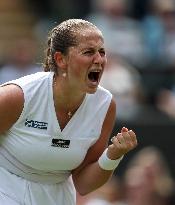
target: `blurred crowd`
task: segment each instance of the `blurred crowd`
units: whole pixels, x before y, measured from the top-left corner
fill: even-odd
[[[110,90],[116,99],[117,103],[117,119],[121,122],[134,122],[137,124],[157,125],[168,124],[175,125],[175,0],[93,0],[84,1],[76,0],[62,0],[58,1],[54,0],[47,1],[11,0],[1,0],[0,5],[0,25],[4,21],[1,8],[2,3],[11,5],[24,4],[24,10],[28,12],[35,20],[27,32],[24,32],[15,39],[10,41],[8,36],[6,40],[8,46],[4,46],[0,45],[0,84],[13,79],[42,70],[43,51],[45,47],[46,37],[49,29],[54,25],[67,18],[83,18],[89,20],[100,28],[104,34],[105,42],[108,58],[107,66],[101,81],[101,85]],[[105,185],[94,193],[84,197],[78,196],[78,205],[174,205],[174,183],[169,166],[169,159],[165,159],[165,154],[163,150],[159,150],[157,146],[148,146],[138,151],[133,157],[121,177],[116,176]],[[173,141],[173,133],[169,133],[169,139]],[[175,165],[173,156],[172,155],[171,164]],[[13,37],[17,34],[7,31]],[[0,35],[0,41],[2,37],[3,30]],[[3,13],[7,12],[4,8]]]

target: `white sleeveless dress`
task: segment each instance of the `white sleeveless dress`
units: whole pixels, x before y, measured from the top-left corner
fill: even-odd
[[[23,91],[25,100],[23,110],[17,122],[11,127],[9,131],[0,136],[0,205],[76,205],[76,194],[71,175],[71,171],[81,164],[85,157],[87,151],[99,138],[104,120],[111,101],[112,96],[110,92],[99,86],[95,94],[87,94],[83,102],[64,129],[61,130],[56,116],[53,98],[53,92],[52,88],[53,78],[53,72],[38,72],[38,73],[26,76],[22,78],[6,83],[7,84],[13,83],[21,87]]]

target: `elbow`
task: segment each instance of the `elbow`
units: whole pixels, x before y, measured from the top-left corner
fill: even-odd
[[[90,193],[92,190],[88,190],[84,187],[75,185],[75,188],[78,193],[80,196],[84,196]]]
[[[81,192],[78,191],[78,194],[81,196],[85,196],[86,194],[87,193]]]
[[[81,196],[85,196],[87,194],[91,192],[87,190],[87,186],[84,186],[86,185],[82,182],[85,181],[81,179],[80,181],[80,177],[76,175],[73,175],[72,177],[74,185],[75,188],[77,193]]]
[[[76,193],[77,191],[80,196],[84,196],[88,194],[93,191],[93,188],[92,190],[90,186],[86,186],[86,185],[82,183],[78,183],[74,181],[74,186],[76,190]]]
[[[76,190],[80,196],[84,196],[90,193],[92,191],[88,191],[80,189],[81,190],[77,189]]]

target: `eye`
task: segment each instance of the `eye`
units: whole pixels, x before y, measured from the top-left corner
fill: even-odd
[[[94,51],[90,50],[88,50],[83,53],[86,55],[93,55],[94,53]]]
[[[106,54],[105,50],[100,50],[99,52],[101,56],[105,56]]]

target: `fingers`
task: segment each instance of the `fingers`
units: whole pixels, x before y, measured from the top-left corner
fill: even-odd
[[[121,132],[127,132],[129,130],[127,128],[123,127],[121,130]]]
[[[125,140],[123,136],[127,134],[118,133],[116,137],[116,142],[117,140],[120,145],[124,145],[125,144]]]
[[[116,143],[123,144],[133,143],[133,145],[137,145],[137,141],[136,134],[131,130],[128,131],[128,129],[124,127],[123,127],[121,131],[121,133],[119,133],[111,139],[112,143]]]
[[[116,158],[120,157],[120,156],[125,154],[136,147],[137,145],[137,140],[136,135],[132,130],[128,130],[128,129],[124,127],[121,129],[121,133],[119,133],[111,139],[112,143],[113,144],[109,146],[110,151],[111,149],[111,154],[112,158]],[[117,156],[114,156],[115,155]]]
[[[131,130],[130,129],[129,134],[131,139],[133,143],[137,145],[137,141],[136,134]]]
[[[124,127],[121,129],[121,132],[123,136],[126,140],[127,143],[127,139],[129,142],[130,140],[135,144],[136,143],[137,145],[137,141],[136,134],[131,130],[128,131],[128,129]]]

